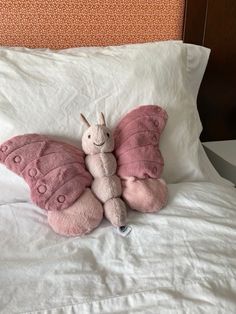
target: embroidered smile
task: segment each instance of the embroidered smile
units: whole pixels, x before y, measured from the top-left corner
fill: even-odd
[[[103,143],[99,144],[93,142],[94,145],[97,146],[101,146],[106,142],[104,141]]]

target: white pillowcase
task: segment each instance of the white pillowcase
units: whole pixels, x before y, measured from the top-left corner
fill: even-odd
[[[196,106],[196,99],[199,87],[208,61],[209,49],[176,41],[169,41],[111,47],[89,48],[75,48],[57,52],[23,49],[0,48],[0,138],[1,142],[15,135],[33,132],[47,134],[80,145],[81,138],[84,128],[79,119],[80,111],[91,121],[96,121],[96,112],[104,112],[109,126],[114,127],[122,115],[137,105],[146,104],[158,104],[166,110],[169,116],[168,122],[161,139],[161,149],[165,162],[163,177],[170,183],[184,181],[196,181],[207,180],[222,183],[223,179],[215,173],[207,158],[202,152],[199,136],[202,128]]]

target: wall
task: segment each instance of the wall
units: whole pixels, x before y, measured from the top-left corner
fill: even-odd
[[[0,0],[0,45],[11,46],[44,47],[54,48],[54,49],[78,46],[108,45],[171,39],[182,39],[182,31],[184,7],[184,0],[115,0],[63,0]]]

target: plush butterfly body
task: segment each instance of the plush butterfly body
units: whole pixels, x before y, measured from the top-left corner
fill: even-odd
[[[144,212],[151,212],[160,210],[166,204],[167,194],[166,184],[160,178],[163,168],[163,159],[159,150],[159,140],[167,120],[167,114],[160,106],[139,106],[124,116],[115,129],[113,134],[106,126],[104,117],[102,114],[100,124],[90,126],[87,120],[83,117],[84,121],[88,127],[82,138],[83,151],[77,147],[51,139],[46,136],[35,134],[29,134],[15,137],[7,141],[0,146],[0,162],[17,174],[24,178],[30,187],[32,201],[38,206],[47,210],[48,222],[57,233],[69,236],[82,235],[88,233],[100,224],[104,212],[106,217],[115,226],[123,226],[126,222],[126,203],[132,208]]]

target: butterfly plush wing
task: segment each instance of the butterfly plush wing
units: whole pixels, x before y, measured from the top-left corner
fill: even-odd
[[[28,135],[17,136],[12,138],[4,143],[0,147],[0,162],[17,174],[25,179],[29,186],[31,193],[31,199],[36,205],[48,211],[49,222],[54,229],[59,233],[69,235],[76,235],[90,231],[90,225],[86,230],[86,224],[93,220],[92,226],[101,221],[102,211],[90,191],[86,191],[86,188],[90,186],[92,181],[92,177],[85,167],[85,160],[83,151],[74,146],[61,142],[53,140],[45,136],[36,134],[26,134]],[[96,206],[99,207],[99,216],[94,215],[93,211]],[[89,204],[87,212],[85,207],[80,205],[86,201]],[[82,201],[79,200],[82,195]],[[92,211],[92,218],[91,215],[90,208]]]
[[[31,197],[34,203],[45,210],[55,210],[64,209],[68,207],[80,196],[87,186],[91,186],[92,177],[85,168],[84,155],[81,150],[71,145],[51,140],[45,136],[34,134],[29,134],[21,136],[17,136],[0,145],[0,160],[11,170],[25,179],[31,190]]]
[[[156,211],[163,207],[166,202],[167,196],[167,188],[164,180],[160,179],[164,166],[164,162],[159,147],[159,142],[161,134],[166,124],[168,116],[164,109],[155,105],[148,105],[146,106],[139,106],[124,116],[118,124],[114,132],[115,144],[115,153],[117,160],[117,174],[121,177],[123,185],[123,197],[131,207],[138,210],[147,212]]]

